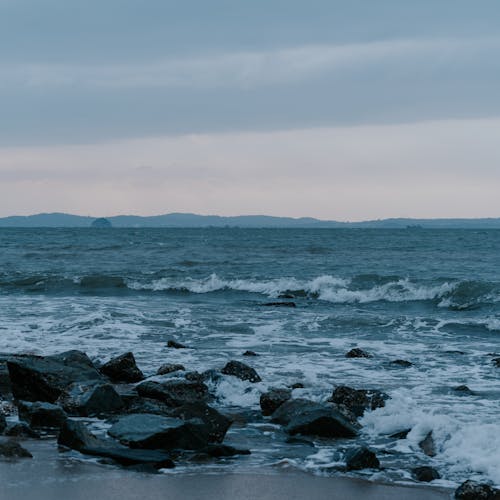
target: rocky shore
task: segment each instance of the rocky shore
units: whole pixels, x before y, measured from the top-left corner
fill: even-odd
[[[365,411],[383,407],[389,396],[381,391],[354,388],[340,385],[334,388],[325,404],[293,397],[293,387],[270,389],[260,396],[261,415],[249,412],[242,416],[212,405],[215,396],[210,389],[210,382],[225,377],[236,377],[252,384],[260,382],[261,378],[254,368],[238,360],[231,360],[226,365],[200,373],[186,370],[184,366],[177,364],[162,365],[155,376],[146,377],[137,365],[133,353],[127,352],[100,365],[91,360],[84,352],[73,350],[54,355],[0,354],[0,391],[3,413],[0,417],[0,458],[26,460],[32,455],[22,444],[23,438],[35,439],[42,437],[56,440],[60,450],[71,449],[83,454],[118,466],[153,472],[162,469],[173,469],[177,462],[196,463],[251,454],[252,450],[234,447],[224,442],[226,434],[235,420],[267,422],[281,426],[289,440],[300,439],[353,440],[344,457],[344,464],[337,469],[344,472],[383,468],[383,457],[355,441],[361,430],[359,419]],[[500,499],[500,491],[486,484],[465,481],[455,492],[456,499]],[[410,470],[416,482],[431,482],[441,477],[433,467],[423,466]],[[430,457],[436,452],[431,431],[420,443],[421,451]],[[359,349],[348,352],[347,357],[365,357],[370,355]],[[391,439],[403,439],[410,429],[403,429]],[[171,340],[169,348],[178,349],[186,347]],[[243,355],[250,357],[257,354],[247,350]]]

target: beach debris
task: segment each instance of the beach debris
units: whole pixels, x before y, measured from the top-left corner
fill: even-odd
[[[385,406],[385,401],[390,397],[386,394],[377,390],[372,390],[356,389],[346,386],[339,386],[334,389],[332,397],[328,400],[338,405],[342,405],[355,415],[360,418],[367,409],[374,410]]]
[[[440,479],[441,477],[438,471],[434,468],[430,466],[421,466],[412,469],[413,476],[417,481],[424,482],[430,482],[437,479]]]
[[[143,380],[144,376],[142,372],[138,367],[136,363],[135,358],[132,352],[127,352],[110,360],[101,367],[100,371],[114,382],[134,383]]]
[[[261,378],[255,370],[251,367],[243,363],[238,361],[233,360],[229,361],[221,371],[222,374],[234,376],[242,380],[247,380],[253,383],[261,382]]]
[[[263,416],[268,416],[275,412],[276,409],[291,398],[291,389],[271,388],[270,390],[264,393],[260,397],[260,405],[262,412]]]
[[[349,450],[348,451],[345,456],[346,465],[346,469],[349,471],[353,470],[372,469],[376,469],[380,468],[380,463],[375,453],[367,447],[363,446],[363,447],[354,448]]]
[[[373,355],[362,349],[358,348],[354,348],[352,349],[346,353],[345,357],[350,358],[371,358],[374,356]]]

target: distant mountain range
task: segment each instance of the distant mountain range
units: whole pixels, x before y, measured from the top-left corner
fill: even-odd
[[[158,216],[135,216],[123,215],[106,218],[113,227],[181,227],[185,228],[196,227],[221,227],[264,228],[268,227],[285,228],[406,228],[410,229],[429,228],[474,228],[479,229],[500,228],[500,218],[452,219],[425,219],[395,218],[355,222],[326,221],[313,218],[295,218],[253,215],[226,217],[210,215],[200,215],[185,213],[172,213]],[[26,216],[13,216],[0,218],[0,227],[90,227],[97,218],[60,213],[51,213]]]

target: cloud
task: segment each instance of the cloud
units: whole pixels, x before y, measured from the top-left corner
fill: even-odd
[[[447,70],[466,75],[470,68],[479,65],[486,70],[494,70],[492,63],[500,49],[500,38],[484,38],[458,39],[398,40],[338,45],[309,45],[273,50],[227,53],[194,57],[164,59],[144,63],[85,65],[39,63],[33,64],[4,64],[1,69],[3,76],[0,86],[5,87],[19,85],[29,88],[85,87],[90,88],[209,88],[253,88],[258,86],[291,84],[329,76],[345,78],[364,71],[386,71],[388,67],[396,68],[395,73],[402,76],[417,75],[426,71]]]

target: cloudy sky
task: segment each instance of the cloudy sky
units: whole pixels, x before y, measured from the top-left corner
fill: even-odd
[[[321,217],[326,219],[353,220],[393,217],[465,217],[500,216],[500,2],[496,0],[375,0],[181,0],[0,0],[0,216],[55,211],[94,215],[155,214],[181,211],[223,215],[260,214]]]

